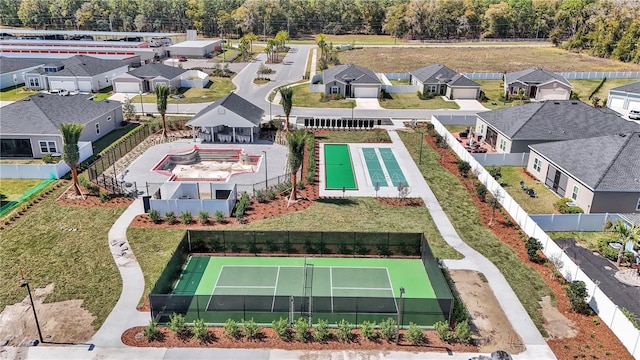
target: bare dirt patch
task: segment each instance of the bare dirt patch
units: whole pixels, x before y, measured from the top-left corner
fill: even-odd
[[[473,335],[480,352],[492,352],[498,350],[506,350],[513,354],[517,354],[525,350],[520,339],[499,304],[489,284],[482,279],[477,272],[469,270],[451,270],[450,274],[457,290],[471,316],[471,323],[477,335]]]
[[[63,194],[56,199],[58,203],[67,206],[90,207],[118,207],[128,205],[133,202],[132,198],[107,196],[106,198],[102,199],[98,196],[90,194],[89,190],[82,186],[80,186],[82,195],[76,195],[75,190],[71,182],[68,182],[67,188]],[[108,194],[106,190],[100,189],[102,193]]]
[[[43,337],[45,342],[78,343],[88,341],[95,332],[92,323],[96,317],[82,307],[82,300],[70,300],[52,303],[44,303],[47,296],[53,292],[54,284],[50,284],[43,288],[31,289]],[[21,302],[8,306],[0,314],[0,343],[9,340],[8,345],[18,345],[26,341],[38,339],[38,335],[28,295]]]
[[[551,304],[551,300],[549,296],[545,296],[540,303],[542,315],[543,315],[545,320],[544,327],[548,334],[550,339],[560,339],[571,338],[577,335],[578,332],[574,323],[566,317],[555,307]]]

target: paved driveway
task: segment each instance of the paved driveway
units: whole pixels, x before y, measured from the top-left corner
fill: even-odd
[[[475,100],[453,100],[460,106],[460,110],[471,111],[487,111],[490,109],[485,108],[479,101]]]
[[[377,110],[382,109],[377,98],[355,98],[356,104],[356,109]]]

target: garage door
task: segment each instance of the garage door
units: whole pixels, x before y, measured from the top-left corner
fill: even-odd
[[[454,88],[453,90],[452,99],[472,99],[472,100],[476,99],[477,95],[477,89],[458,88]]]
[[[612,97],[609,106],[609,108],[623,108],[624,104],[624,99],[619,97]]]
[[[78,84],[78,90],[81,92],[90,92],[92,91],[91,82],[89,81],[79,81]]]
[[[557,87],[559,88],[543,89],[539,89],[536,98],[539,100],[565,100],[569,98],[569,95],[566,89]]]
[[[378,96],[379,91],[379,87],[375,86],[376,87],[355,86],[354,89],[354,96],[358,98],[377,98]]]
[[[640,101],[636,100],[630,100],[629,103],[628,110],[636,109],[640,109]]]
[[[136,82],[119,82],[115,81],[114,84],[115,92],[120,93],[133,93],[137,94],[138,93],[140,89],[140,85]]]
[[[74,91],[77,90],[75,86],[75,82],[67,80],[68,81],[55,80],[51,80],[49,85],[50,89],[65,89],[70,91]]]

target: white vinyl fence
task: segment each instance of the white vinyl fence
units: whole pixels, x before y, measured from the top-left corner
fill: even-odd
[[[311,93],[323,93],[325,89],[325,88],[323,84],[310,84],[309,87],[310,87],[309,90]]]
[[[633,324],[626,318],[617,305],[602,292],[598,287],[580,268],[545,232],[500,185],[487,171],[446,129],[436,116],[432,116],[431,121],[438,133],[444,137],[451,148],[461,159],[468,162],[478,178],[494,196],[500,199],[501,204],[528,236],[537,238],[543,245],[543,253],[548,257],[558,257],[562,264],[558,269],[568,281],[579,280],[584,282],[590,295],[589,304],[635,358],[640,358],[640,330],[635,328]]]
[[[558,74],[569,80],[576,79],[574,80],[589,79],[601,79],[605,78],[612,79],[635,79],[640,78],[640,71],[629,71],[627,72],[563,72]],[[472,80],[502,80],[504,75],[503,73],[464,73],[463,75]]]
[[[477,117],[474,113],[474,115],[437,115],[438,120],[441,124],[446,125],[471,125],[475,126],[476,124]]]
[[[615,223],[617,220],[627,221],[617,214],[608,214],[610,213],[601,214],[595,213],[597,214],[533,214],[529,217],[536,222],[544,231],[561,232],[575,231],[596,232],[601,232],[605,230],[605,226],[608,221]]]
[[[382,85],[382,89],[391,94],[398,93],[415,93],[419,91],[420,87],[416,85]]]
[[[526,166],[528,163],[529,153],[503,153],[501,154],[475,153],[471,156],[483,166]]]
[[[27,179],[59,179],[65,175],[70,171],[70,167],[62,160],[55,164],[0,164],[0,174],[2,174],[2,178]],[[80,158],[80,163],[93,155],[92,142],[79,142]]]

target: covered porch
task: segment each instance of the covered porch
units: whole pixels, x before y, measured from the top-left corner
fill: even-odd
[[[191,130],[194,141],[206,143],[254,143],[254,137],[258,136],[257,131],[257,127],[232,127],[224,125],[218,126],[210,126],[192,127]]]

